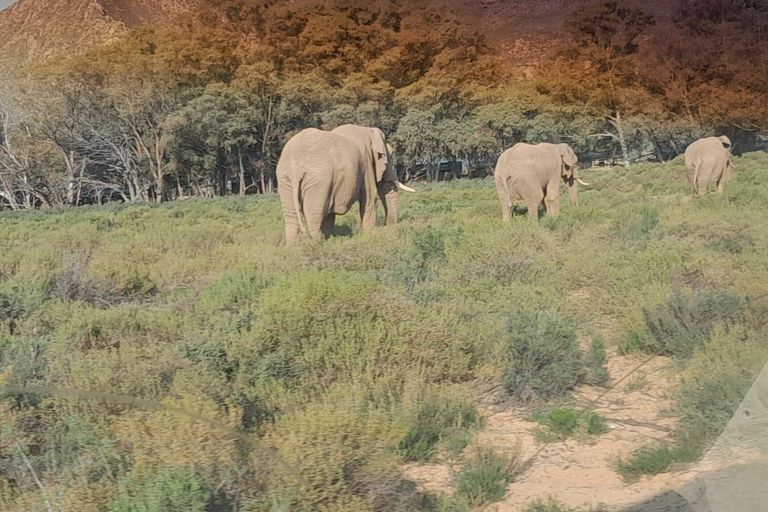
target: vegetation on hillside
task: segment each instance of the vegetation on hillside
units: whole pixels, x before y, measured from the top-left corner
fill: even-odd
[[[206,0],[178,31],[135,29],[121,41],[81,56],[49,62],[0,85],[0,207],[13,209],[114,200],[141,202],[274,191],[274,167],[285,142],[305,127],[333,128],[347,122],[382,127],[395,147],[401,180],[416,174],[436,179],[439,161],[463,159],[481,176],[491,169],[500,153],[517,142],[566,141],[581,152],[600,151],[624,155],[627,161],[652,155],[662,162],[682,152],[688,143],[703,135],[728,133],[738,153],[754,146],[768,119],[768,57],[768,9],[761,1],[679,0],[674,25],[656,28],[653,17],[623,0],[600,0],[577,7],[567,20],[567,38],[528,76],[520,76],[501,53],[485,40],[483,27],[472,25],[451,11],[424,0],[396,0],[364,3],[347,0],[294,3],[271,0]]]
[[[751,153],[738,159],[735,178],[723,196],[690,197],[681,161],[586,173],[593,186],[582,194],[580,206],[566,205],[560,217],[503,224],[491,179],[425,185],[403,200],[403,223],[364,235],[354,215],[342,216],[339,237],[283,248],[280,205],[275,196],[197,200],[159,204],[120,204],[4,213],[0,218],[0,386],[42,386],[116,394],[142,400],[134,403],[71,395],[7,394],[0,401],[0,509],[14,511],[41,509],[47,501],[67,510],[312,510],[466,510],[466,502],[479,503],[514,491],[514,471],[503,454],[474,456],[472,439],[483,420],[473,404],[478,381],[523,383],[508,388],[511,398],[559,399],[584,376],[580,368],[567,383],[551,367],[588,368],[602,380],[601,331],[610,350],[630,332],[651,341],[660,313],[691,310],[714,302],[732,304],[730,297],[746,297],[736,314],[723,315],[711,326],[697,321],[690,336],[679,326],[673,347],[682,347],[677,409],[681,421],[674,442],[700,449],[718,435],[768,355],[768,301],[756,298],[766,293],[768,232],[760,214],[768,205],[768,157]],[[401,464],[416,460],[452,460],[463,467],[457,499],[423,495],[402,475]],[[529,333],[547,333],[568,346],[549,364],[536,356]],[[641,460],[628,469],[634,475],[650,466]]]

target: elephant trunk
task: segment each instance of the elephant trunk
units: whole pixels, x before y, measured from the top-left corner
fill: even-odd
[[[578,184],[581,180],[578,178],[571,178],[568,182],[568,192],[570,201],[572,205],[578,205]]]
[[[396,224],[399,218],[399,199],[400,195],[398,187],[394,182],[384,182],[379,185],[379,196],[384,206],[386,217],[386,225],[389,226]]]

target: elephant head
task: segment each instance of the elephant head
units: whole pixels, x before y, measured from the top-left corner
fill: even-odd
[[[383,203],[386,215],[386,225],[392,225],[398,222],[399,215],[399,191],[400,189],[410,192],[415,192],[415,190],[400,183],[395,168],[392,156],[393,150],[391,146],[386,140],[384,133],[378,128],[371,128],[372,134],[371,138],[372,146],[372,150],[375,162],[376,179],[378,192],[379,197]]]
[[[725,149],[726,149],[730,152],[732,148],[732,144],[730,139],[726,136],[724,135],[717,138],[722,142],[722,143]]]
[[[558,148],[561,160],[561,174],[563,179],[568,186],[569,197],[572,204],[578,204],[578,190],[577,183],[585,186],[589,186],[589,184],[581,180],[578,165],[578,158],[572,148],[567,144],[559,144]]]

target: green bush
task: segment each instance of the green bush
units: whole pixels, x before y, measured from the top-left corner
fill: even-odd
[[[627,482],[632,482],[636,481],[643,475],[653,475],[665,472],[673,462],[691,462],[695,460],[699,457],[701,452],[697,449],[685,446],[671,446],[667,444],[663,444],[653,447],[642,448],[632,453],[627,460],[619,459],[616,465],[616,469],[620,476]]]
[[[642,206],[641,208],[628,211],[628,215],[621,217],[614,222],[613,228],[619,239],[628,241],[641,242],[646,241],[649,236],[660,224],[658,209],[654,207]]]
[[[537,434],[541,441],[562,440],[575,436],[583,438],[602,435],[608,430],[604,417],[592,411],[579,411],[568,408],[557,408],[544,413],[533,415],[533,419],[545,428]]]
[[[223,310],[228,311],[235,311],[251,303],[257,299],[261,292],[273,284],[275,280],[251,269],[241,268],[226,273],[217,280],[209,284],[202,292],[198,305],[203,309],[209,311]]]
[[[704,289],[688,294],[674,292],[668,302],[653,309],[643,309],[644,319],[652,338],[652,345],[642,347],[644,351],[684,359],[690,358],[695,350],[708,342],[713,328],[719,322],[726,322],[732,319],[743,303],[743,299],[729,290]]]
[[[651,337],[650,333],[634,331],[631,331],[624,334],[622,338],[619,340],[617,353],[620,355],[627,355],[638,352],[653,353],[654,347],[654,341]]]
[[[677,411],[681,416],[677,436],[687,445],[703,447],[717,438],[730,420],[753,383],[756,376],[762,369],[768,357],[768,348],[765,344],[766,329],[753,333],[740,325],[727,331],[723,329],[716,329],[712,336],[712,341],[694,355],[682,373],[680,385],[677,391]]]
[[[390,259],[391,264],[388,273],[393,281],[404,284],[408,290],[412,290],[418,285],[430,279],[445,262],[446,234],[437,228],[429,227],[421,231],[410,230],[410,247],[404,251],[394,254]]]
[[[470,512],[470,506],[464,498],[460,497],[449,497],[441,495],[430,495],[432,496],[427,496],[419,509],[425,512]]]
[[[520,451],[503,455],[491,449],[477,447],[474,464],[466,467],[460,472],[457,478],[457,495],[466,499],[471,506],[478,506],[483,504],[497,501],[504,497],[508,484],[514,481],[521,467]]]
[[[109,507],[110,512],[204,512],[212,494],[200,481],[193,471],[182,468],[166,468],[149,478],[143,481],[133,477],[125,477],[118,482],[119,496]]]
[[[584,362],[587,372],[584,381],[587,383],[598,386],[605,386],[610,379],[610,375],[606,367],[607,357],[604,338],[598,333],[592,337],[590,346],[584,357]]]
[[[480,424],[481,419],[474,405],[464,400],[455,401],[447,398],[429,397],[418,406],[414,423],[405,436],[400,442],[398,448],[404,461],[420,461],[427,460],[436,452],[439,442],[444,439],[450,445],[445,448],[455,453],[461,451],[469,442],[468,430]]]
[[[0,324],[5,324],[9,334],[13,335],[16,331],[18,323],[25,317],[32,314],[42,303],[42,297],[34,290],[26,288],[15,287],[0,288]]]
[[[505,337],[509,352],[509,362],[503,373],[502,380],[505,389],[513,396],[524,401],[562,397],[580,383],[585,381],[589,371],[585,365],[585,358],[580,349],[574,329],[567,321],[550,315],[525,313],[508,321]],[[593,364],[601,364],[598,344],[592,355]]]
[[[558,502],[550,497],[545,501],[541,499],[538,499],[528,505],[524,510],[524,512],[573,512],[573,509]]]
[[[598,505],[597,507],[581,508],[583,507],[577,508],[570,507],[550,497],[546,500],[538,499],[532,502],[525,508],[523,512],[601,512],[605,510],[602,506]]]

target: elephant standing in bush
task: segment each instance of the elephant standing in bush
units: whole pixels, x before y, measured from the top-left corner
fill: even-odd
[[[685,154],[685,163],[689,180],[692,186],[694,195],[704,195],[711,184],[717,183],[717,194],[722,194],[724,183],[731,179],[731,166],[730,162],[731,150],[731,140],[726,136],[701,138],[687,147]]]
[[[568,185],[570,199],[573,204],[578,204],[578,184],[589,185],[581,180],[577,167],[578,159],[571,147],[566,144],[556,144],[544,143],[536,144],[518,143],[500,156],[495,169],[495,182],[502,209],[503,220],[509,223],[514,203],[523,201],[527,207],[531,218],[537,218],[539,205],[544,203],[547,215],[558,216],[560,208],[560,181],[564,182]]]
[[[293,243],[301,232],[307,232],[312,239],[332,235],[336,215],[347,214],[355,202],[359,202],[363,230],[367,232],[376,226],[376,199],[381,197],[387,214],[387,225],[397,222],[399,211],[399,189],[414,191],[398,182],[391,158],[391,148],[387,143],[383,132],[377,128],[344,125],[331,132],[310,128],[302,131],[290,139],[284,148],[279,160],[276,172],[285,225],[287,244]],[[302,221],[302,213],[306,221],[306,230]]]

